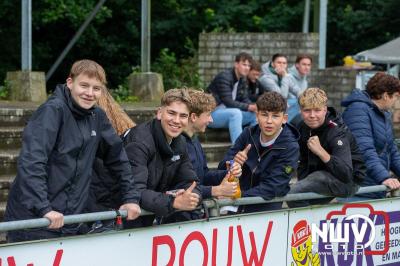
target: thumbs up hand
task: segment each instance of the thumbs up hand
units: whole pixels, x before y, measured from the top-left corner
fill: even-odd
[[[196,186],[196,182],[193,182],[192,185],[181,194],[176,196],[173,203],[173,207],[176,209],[189,211],[194,210],[197,206],[199,202],[200,198],[198,194],[194,193],[193,190]]]
[[[245,148],[244,150],[240,151],[235,155],[234,160],[236,162],[242,166],[248,158],[247,154],[251,148],[251,144],[248,144]]]

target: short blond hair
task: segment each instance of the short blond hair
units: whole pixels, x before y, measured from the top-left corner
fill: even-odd
[[[164,94],[161,99],[161,107],[168,106],[172,103],[175,102],[181,102],[185,104],[188,108],[190,111],[191,107],[191,100],[187,88],[177,89],[179,88],[173,88],[175,89],[171,89],[164,93]]]
[[[205,112],[210,112],[214,110],[216,106],[216,102],[213,96],[200,90],[190,89],[189,88],[189,93],[191,101],[191,104],[190,113],[194,113],[198,116]]]
[[[104,68],[96,62],[92,60],[87,59],[83,59],[83,60],[76,61],[71,67],[69,77],[73,80],[78,76],[81,74],[85,74],[86,75],[90,78],[95,78],[99,81],[105,86],[107,83],[106,74]]]
[[[300,95],[298,101],[301,109],[308,108],[318,108],[322,107],[327,106],[327,103],[328,99],[325,91],[319,88],[308,88]]]

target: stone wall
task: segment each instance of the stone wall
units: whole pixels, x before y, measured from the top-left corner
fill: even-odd
[[[355,86],[356,80],[357,70],[340,67],[329,68],[321,70],[318,69],[319,38],[318,33],[211,33],[201,33],[199,39],[199,74],[207,87],[217,73],[227,68],[233,67],[234,59],[235,55],[242,51],[250,53],[253,57],[263,63],[269,61],[274,53],[281,53],[288,56],[289,65],[293,64],[297,55],[303,53],[310,54],[313,58],[313,68],[309,80],[309,86],[321,87],[326,90],[329,100],[328,104],[334,107],[340,111],[343,111],[340,105],[341,100],[347,96]],[[395,106],[393,114],[393,119],[396,138],[400,138],[400,101],[398,101]]]
[[[312,33],[308,34],[300,33],[202,33],[199,37],[199,72],[200,76],[207,86],[216,74],[222,70],[233,66],[235,55],[241,52],[247,52],[262,63],[268,61],[276,53],[283,53],[287,55],[290,64],[294,63],[297,54],[306,53],[312,55],[315,62],[317,62],[319,42],[318,34]]]

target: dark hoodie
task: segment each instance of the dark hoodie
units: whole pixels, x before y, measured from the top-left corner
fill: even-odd
[[[103,111],[95,107],[88,110],[80,108],[74,101],[66,85],[58,85],[54,93],[32,116],[24,130],[22,149],[18,160],[17,175],[10,190],[5,217],[5,221],[38,218],[53,210],[68,215],[81,213],[86,203],[90,182],[92,167],[96,154],[103,159],[105,166],[109,168],[113,174],[121,180],[123,200],[124,203],[133,202],[138,203],[139,195],[134,189],[134,185],[127,157],[120,138],[116,134]],[[67,232],[68,226],[58,230]],[[99,145],[103,147],[98,150]]]
[[[391,176],[389,171],[393,171],[398,176],[400,176],[400,155],[394,142],[392,127],[391,112],[380,110],[372,101],[367,92],[356,89],[341,103],[346,109],[343,114],[343,120],[352,132],[356,139],[363,156],[367,169],[367,175],[361,186],[379,185]],[[374,198],[381,198],[385,197],[385,192],[363,194],[363,196]]]
[[[298,170],[298,179],[301,180],[313,172],[322,170],[330,173],[342,182],[346,184],[359,184],[365,176],[365,167],[362,158],[355,141],[351,133],[344,124],[339,113],[333,107],[328,107],[328,111],[323,125],[316,129],[311,129],[302,121],[298,126],[301,137],[299,142],[300,146],[300,162]],[[307,145],[308,139],[312,136],[318,136],[322,147],[330,154],[331,158],[326,164],[319,157],[309,150]]]
[[[260,142],[260,129],[258,125],[251,127],[247,127],[238,138],[233,146],[226,154],[224,158],[219,165],[219,169],[225,169],[225,162],[233,159],[236,154],[244,149],[248,144],[252,145],[248,153],[248,158],[242,168],[242,175],[240,178],[240,185],[242,192],[242,197],[261,197],[268,201],[275,197],[280,197],[285,195],[290,191],[289,183],[297,167],[299,152],[299,147],[298,143],[299,133],[291,124],[287,123],[283,127],[282,131],[276,140],[274,144],[266,148],[262,148]],[[282,203],[268,206],[265,209],[259,206],[254,208],[247,206],[246,211],[251,209],[260,210],[276,209],[277,205],[282,205]]]

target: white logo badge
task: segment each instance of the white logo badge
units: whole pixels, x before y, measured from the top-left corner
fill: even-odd
[[[343,144],[344,143],[340,140],[338,140],[337,145],[342,146]]]
[[[91,136],[94,137],[92,136],[96,136],[96,131],[94,130],[91,131]]]

